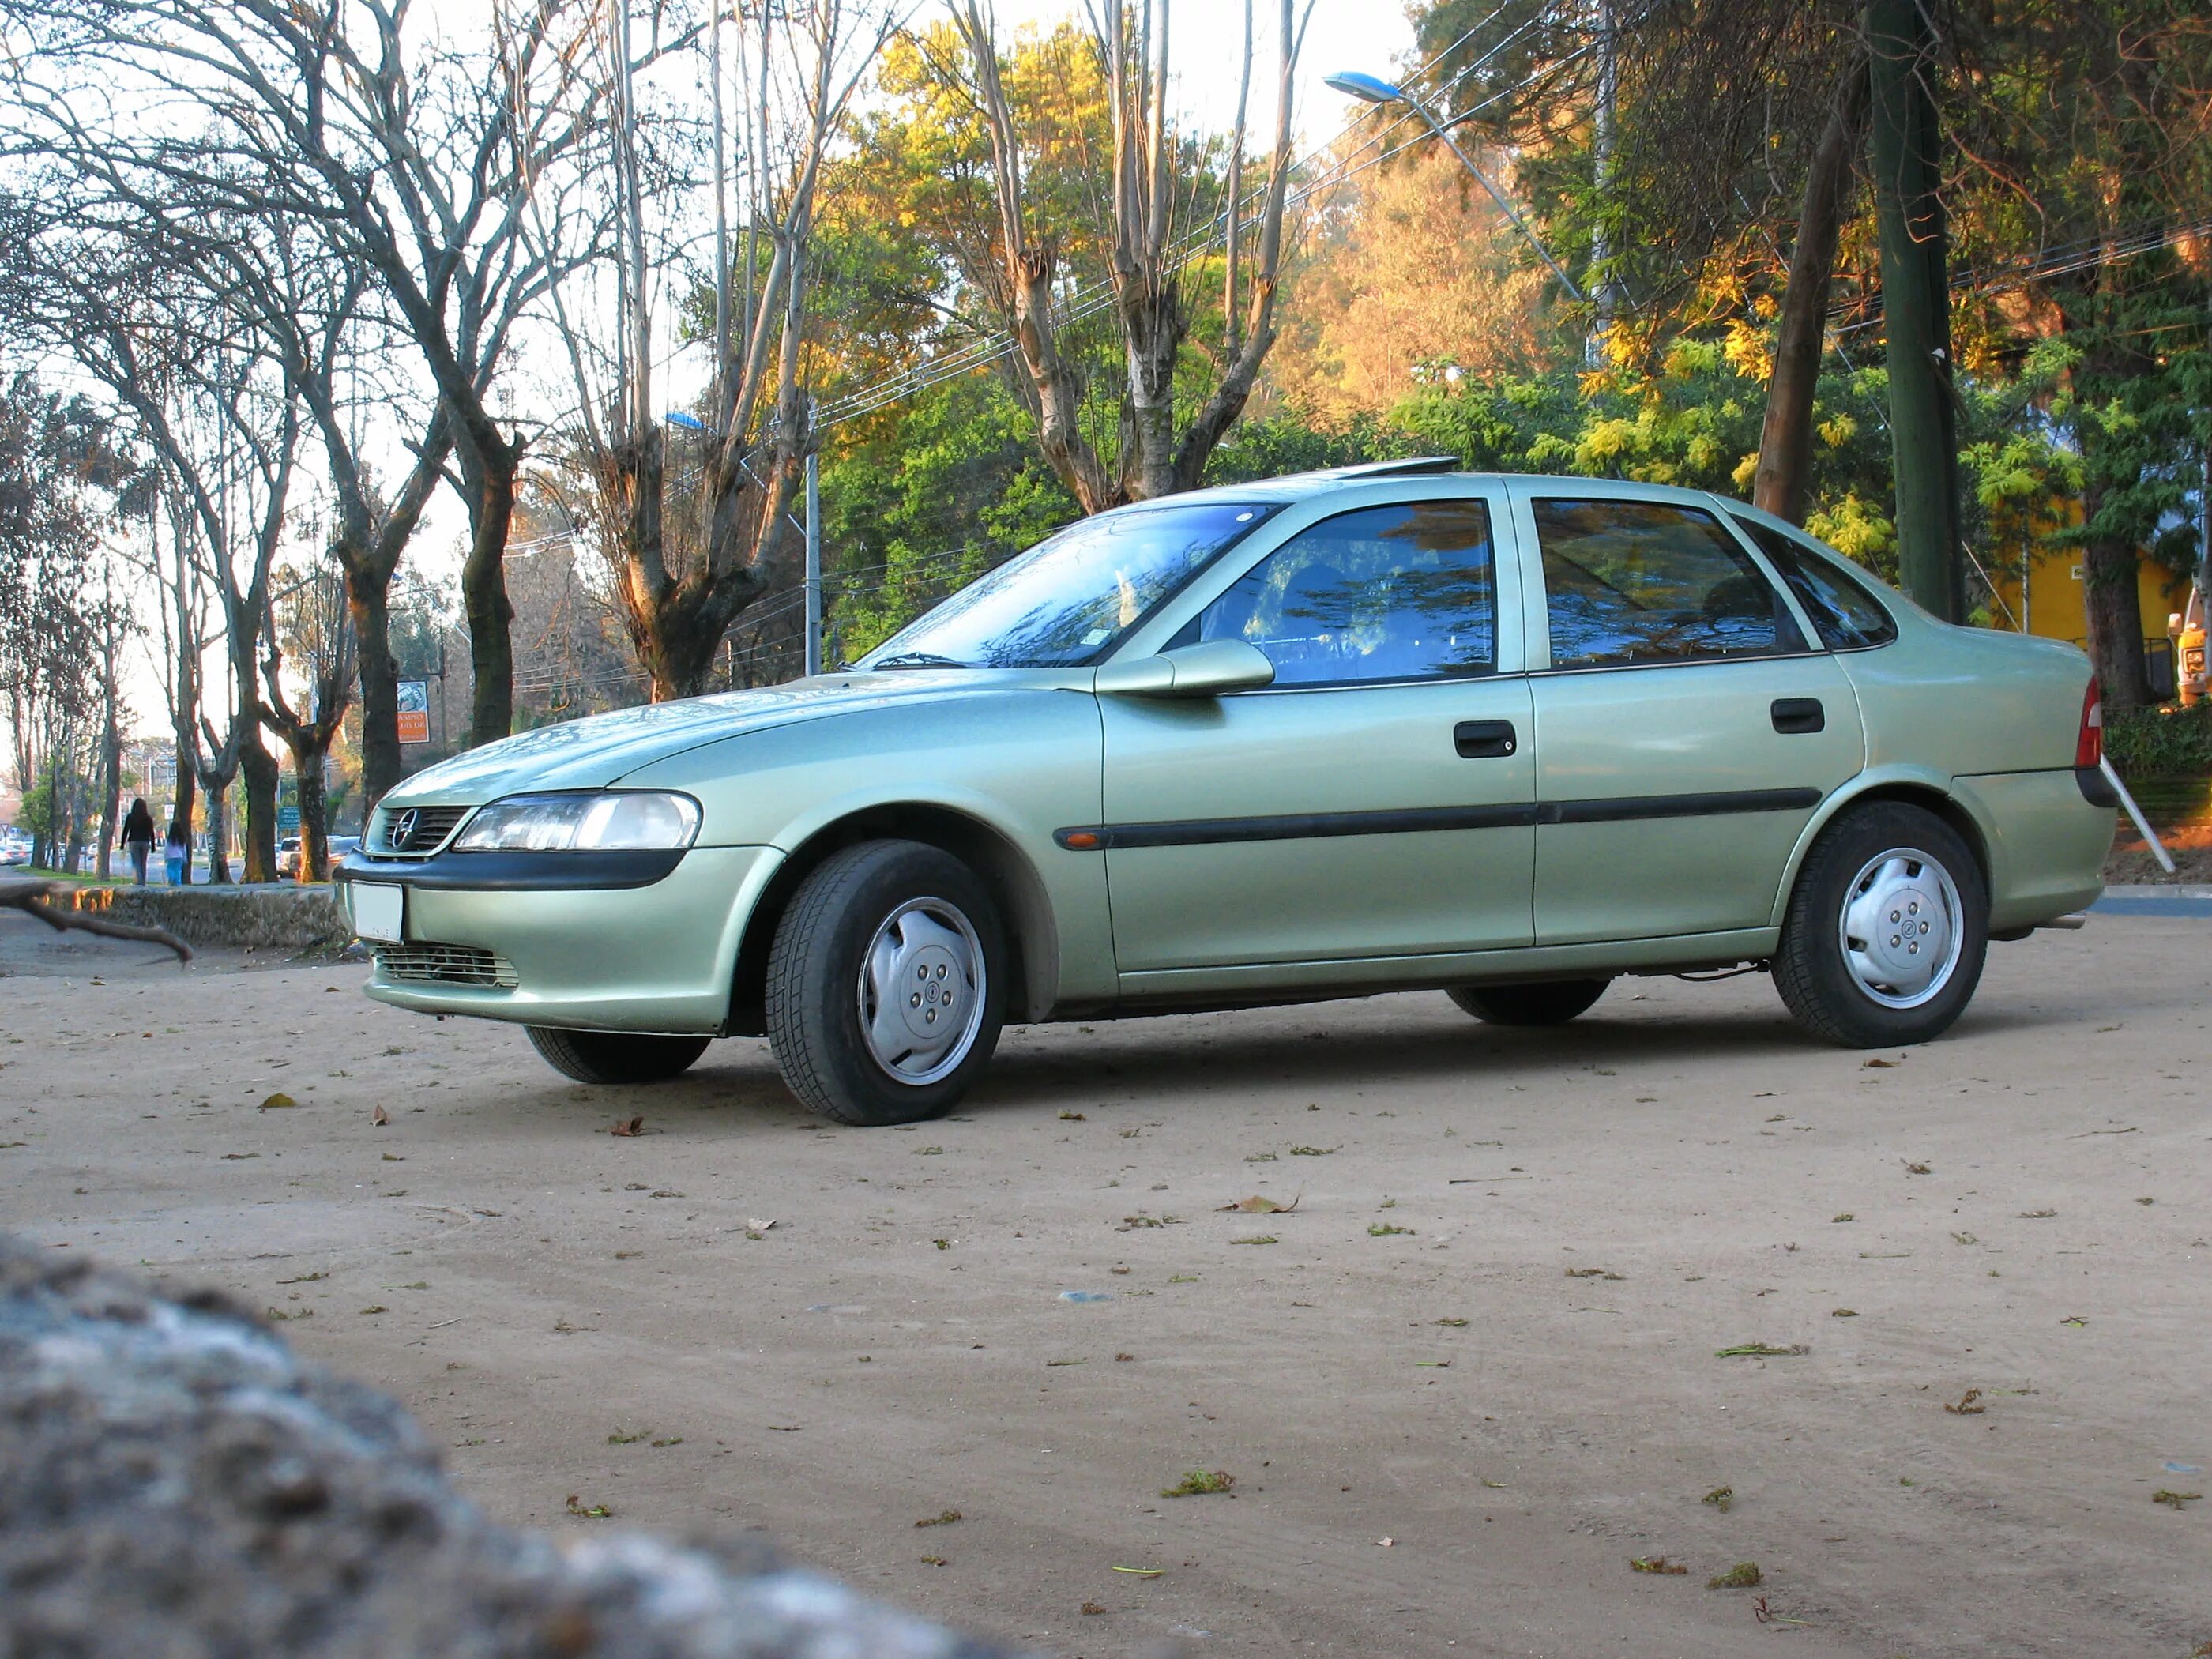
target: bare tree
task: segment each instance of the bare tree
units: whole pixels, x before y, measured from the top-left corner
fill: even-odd
[[[0,10],[33,49],[11,65],[10,89],[27,118],[77,148],[125,149],[176,194],[249,222],[277,215],[317,229],[337,252],[370,271],[442,406],[458,489],[469,511],[471,543],[462,575],[473,672],[472,740],[503,737],[511,726],[513,661],[501,566],[527,434],[496,412],[494,391],[520,322],[570,254],[566,235],[526,237],[526,208],[563,226],[562,167],[605,118],[600,98],[571,95],[581,64],[577,47],[595,9],[585,0],[522,0],[495,4],[484,40],[416,23],[408,0],[0,0]],[[166,107],[198,110],[205,125],[179,139],[159,123],[120,123],[106,100],[96,122],[80,110],[87,84],[129,88]]]
[[[737,61],[761,65],[761,82],[744,88],[736,125],[744,135],[744,245],[740,255],[718,210],[714,261],[714,364],[703,454],[695,476],[672,490],[653,381],[654,295],[672,276],[677,239],[653,220],[649,204],[674,196],[696,163],[681,123],[641,116],[641,75],[660,52],[634,42],[629,3],[614,0],[603,49],[611,108],[607,258],[588,274],[611,290],[616,325],[604,340],[591,324],[598,310],[573,311],[565,283],[553,285],[549,309],[569,364],[580,409],[568,458],[591,483],[585,521],[610,568],[625,629],[656,701],[700,692],[732,623],[775,586],[781,571],[789,500],[813,436],[799,378],[811,282],[806,254],[823,161],[832,132],[892,26],[892,12],[878,0],[803,0],[738,22]],[[710,36],[714,162],[726,179],[727,114],[719,28]],[[770,257],[755,287],[758,240],[766,237]],[[746,278],[741,300],[733,293],[732,264],[743,261]]]
[[[328,825],[325,765],[350,705],[356,665],[356,641],[349,615],[348,580],[344,574],[317,569],[302,574],[285,570],[285,588],[271,595],[271,610],[264,628],[265,653],[263,658],[264,725],[284,742],[292,759],[300,823],[299,881],[308,883],[328,879]],[[303,667],[304,708],[295,708],[283,682],[287,649]]]
[[[1079,368],[1062,349],[1053,308],[1060,269],[1054,228],[1041,222],[1025,190],[1021,120],[1002,83],[994,19],[979,0],[953,0],[953,19],[969,57],[967,86],[989,133],[1005,283],[1000,302],[1026,374],[1022,393],[1037,424],[1039,449],[1087,512],[1196,487],[1216,445],[1243,411],[1276,335],[1275,308],[1284,250],[1283,226],[1291,164],[1293,80],[1304,21],[1292,0],[1279,0],[1277,127],[1272,163],[1255,219],[1244,227],[1234,205],[1225,214],[1227,337],[1213,391],[1179,426],[1174,378],[1192,325],[1181,216],[1192,159],[1167,118],[1171,0],[1109,0],[1094,17],[1094,43],[1106,72],[1113,131],[1110,276],[1127,366],[1125,422],[1115,456],[1102,457],[1078,421],[1085,387]],[[1238,294],[1237,237],[1247,229],[1254,238],[1248,289]],[[1238,140],[1232,147],[1231,196],[1241,185],[1242,97]],[[1247,29],[1246,76],[1253,41]]]

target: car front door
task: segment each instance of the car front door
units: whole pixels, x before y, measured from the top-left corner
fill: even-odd
[[[1673,500],[1576,496],[1559,485],[1516,485],[1518,522],[1540,556],[1544,599],[1529,614],[1545,620],[1549,659],[1531,678],[1538,757],[1534,936],[1540,945],[1662,937],[1767,927],[1790,851],[1820,801],[1863,765],[1863,730],[1852,687],[1831,656],[1810,644],[1777,586],[1717,513]]]
[[[1528,738],[1533,704],[1520,666],[1519,573],[1497,550],[1505,502],[1498,492],[1362,507],[1313,523],[1268,553],[1189,622],[1171,645],[1236,637],[1258,647],[1276,665],[1273,686],[1195,701],[1103,696],[1105,851],[1118,969],[1122,973],[1455,952],[1530,941],[1535,765]]]

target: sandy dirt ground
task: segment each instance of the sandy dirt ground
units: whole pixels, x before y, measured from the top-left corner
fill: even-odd
[[[588,1091],[556,1077],[506,1027],[428,1021],[367,1003],[359,966],[262,966],[220,954],[182,972],[141,948],[49,938],[24,917],[0,922],[0,1225],[185,1283],[214,1282],[273,1312],[298,1347],[399,1395],[494,1515],[542,1527],[764,1529],[795,1555],[903,1604],[1051,1655],[1601,1656],[2185,1656],[2212,1635],[2212,1500],[2177,1508],[2153,1496],[2212,1487],[2212,1141],[2203,921],[2126,916],[1994,950],[1978,1002],[1948,1041],[1869,1058],[1801,1040],[1764,981],[1622,981],[1583,1021],[1548,1034],[1489,1030],[1431,994],[1252,1013],[1010,1032],[987,1084],[957,1116],[909,1132],[834,1130],[799,1113],[758,1042],[719,1044],[687,1079],[646,1090]],[[1233,1494],[1163,1498],[1188,1470],[1229,1472]],[[1287,1216],[1222,1212],[1253,1194],[1297,1205]],[[1759,1565],[1758,1589],[1707,1588],[1736,1562]],[[1717,1358],[1750,1342],[1803,1352]]]

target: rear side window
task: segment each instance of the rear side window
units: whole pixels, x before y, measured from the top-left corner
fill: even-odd
[[[1275,686],[1363,684],[1479,675],[1493,672],[1496,659],[1497,614],[1492,532],[1486,507],[1479,500],[1442,500],[1363,508],[1328,519],[1295,535],[1229,588],[1171,643],[1180,645],[1222,638],[1242,638],[1264,652],[1276,666]]]
[[[1804,649],[1803,641],[1777,592],[1711,513],[1663,502],[1553,498],[1533,502],[1545,577],[1553,666],[1556,668],[1696,660]]]
[[[1885,644],[1896,638],[1896,627],[1888,612],[1871,593],[1837,566],[1790,537],[1755,521],[1737,516],[1735,521],[1771,562],[1812,620],[1825,645],[1832,650],[1859,649]]]

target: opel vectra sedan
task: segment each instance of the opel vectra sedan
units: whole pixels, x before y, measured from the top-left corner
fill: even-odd
[[[1347,468],[1139,503],[1076,523],[951,597],[851,669],[781,686],[632,709],[518,735],[422,772],[379,805],[364,848],[338,872],[355,927],[374,948],[370,996],[414,1011],[518,1022],[552,1066],[585,1082],[642,1082],[681,1073],[719,1036],[769,1036],[788,1085],[813,1109],[855,1125],[911,1121],[948,1109],[986,1066],[1003,1024],[1257,1006],[1431,988],[1489,1022],[1547,1025],[1580,1015],[1616,976],[1759,966],[1810,1032],[1838,1044],[1882,1047],[1936,1036],[1972,996],[1989,939],[2017,939],[2094,900],[2114,823],[2087,663],[2065,645],[1942,624],[1785,522],[1709,494],[1583,479],[1455,475],[1438,460]]]

